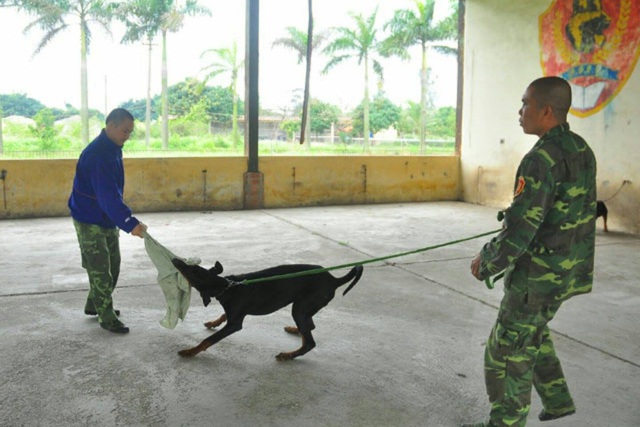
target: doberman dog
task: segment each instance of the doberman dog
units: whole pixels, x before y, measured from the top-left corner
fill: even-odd
[[[597,201],[596,206],[596,219],[600,217],[602,217],[604,222],[604,232],[608,232],[607,220],[608,214],[608,210],[604,202],[605,201]]]
[[[214,328],[227,321],[225,326],[193,348],[183,350],[178,353],[184,357],[192,357],[230,335],[242,329],[243,319],[248,315],[267,315],[292,303],[292,315],[297,327],[285,327],[286,332],[301,335],[303,345],[295,351],[279,353],[275,358],[279,361],[291,360],[308,352],[316,346],[311,332],[315,327],[312,317],[333,299],[337,288],[352,281],[343,293],[344,296],[362,277],[363,267],[359,265],[354,267],[344,277],[336,278],[327,271],[294,278],[283,278],[247,284],[241,282],[254,279],[265,278],[323,268],[321,266],[299,264],[283,265],[251,273],[221,277],[224,268],[218,261],[210,270],[197,265],[189,265],[178,259],[173,259],[173,264],[194,288],[198,290],[206,307],[213,297],[218,300],[224,309],[224,314],[216,320],[204,324],[209,328]]]

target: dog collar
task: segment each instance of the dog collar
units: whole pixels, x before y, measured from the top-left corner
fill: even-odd
[[[228,289],[242,285],[242,282],[238,282],[225,278],[225,279],[227,282],[227,286],[218,294],[214,296],[214,298],[218,298],[219,297],[227,291]]]

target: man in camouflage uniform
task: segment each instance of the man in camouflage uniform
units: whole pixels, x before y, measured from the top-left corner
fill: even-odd
[[[525,425],[530,406],[532,383],[540,397],[544,408],[539,415],[541,422],[575,414],[575,406],[570,394],[547,326],[563,302],[572,296],[591,292],[594,257],[596,198],[596,162],[593,153],[583,138],[570,131],[566,118],[571,104],[571,89],[566,81],[557,77],[546,77],[533,81],[525,92],[520,111],[520,123],[525,133],[537,135],[540,139],[522,160],[517,172],[513,203],[504,213],[504,225],[500,234],[484,246],[471,265],[472,274],[481,281],[504,271],[504,295],[497,318],[486,345],[485,356],[485,380],[491,406],[490,421],[466,426],[520,427]]]
[[[78,161],[71,194],[68,203],[78,238],[82,259],[82,265],[88,272],[90,289],[85,308],[86,315],[97,315],[100,327],[115,333],[128,333],[129,329],[118,318],[119,311],[113,309],[112,294],[117,282],[120,270],[119,232],[118,228],[141,238],[146,226],[137,220],[123,201],[124,183],[124,170],[122,158],[122,147],[133,130],[134,118],[126,109],[115,109],[106,117],[106,126],[102,131],[83,151]]]

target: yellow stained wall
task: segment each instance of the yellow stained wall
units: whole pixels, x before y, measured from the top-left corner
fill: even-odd
[[[455,156],[419,157],[338,156],[332,157],[265,157],[260,159],[260,170],[264,175],[264,207],[271,208],[323,205],[459,200],[459,158]],[[191,158],[139,158],[125,159],[126,182],[125,187],[125,202],[136,212],[207,210],[231,210],[243,208],[243,176],[248,161],[243,157],[195,157]],[[66,203],[71,190],[76,160],[0,160],[0,168],[7,171],[0,199],[0,219],[57,216],[69,215]]]

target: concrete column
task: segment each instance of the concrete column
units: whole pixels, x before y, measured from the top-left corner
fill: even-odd
[[[243,205],[244,209],[260,209],[264,207],[264,175],[260,172],[248,172],[244,174],[244,184],[243,188],[244,192],[243,197]]]
[[[248,158],[248,172],[259,172],[258,159],[259,113],[259,92],[258,88],[259,76],[259,0],[247,0],[246,5],[246,41],[245,66],[245,154]]]

